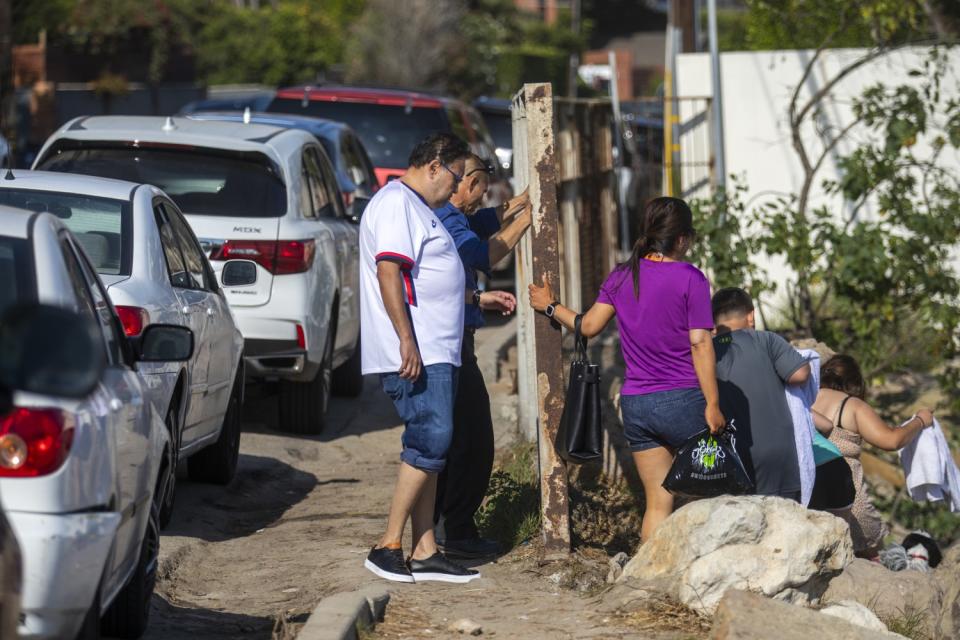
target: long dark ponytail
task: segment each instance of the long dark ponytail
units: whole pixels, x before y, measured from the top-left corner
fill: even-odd
[[[635,296],[639,299],[639,281],[640,261],[649,253],[658,253],[668,256],[675,252],[681,239],[685,237],[692,239],[695,235],[692,212],[686,202],[681,199],[670,197],[658,197],[647,202],[642,215],[638,239],[635,244],[629,260],[632,276]]]

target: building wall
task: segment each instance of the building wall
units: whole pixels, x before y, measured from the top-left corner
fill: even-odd
[[[721,72],[725,153],[727,174],[744,177],[747,188],[744,200],[754,205],[782,194],[796,193],[804,180],[801,165],[792,146],[787,111],[791,95],[813,53],[809,51],[765,51],[721,53]],[[853,120],[850,101],[870,86],[881,82],[893,87],[911,81],[909,71],[920,66],[927,53],[927,48],[918,47],[897,51],[870,63],[851,74],[835,87],[832,100],[825,102],[819,125],[821,130],[839,130]],[[680,54],[677,61],[676,83],[678,96],[709,96],[713,94],[708,54]],[[841,49],[825,52],[801,92],[801,99],[808,98],[841,68],[864,54],[865,50]],[[823,180],[838,177],[837,157],[852,151],[852,142],[841,142],[824,163],[812,194],[811,206],[825,204],[841,215],[846,205],[840,197],[827,195],[820,186]],[[819,155],[823,143],[810,123],[801,133],[807,147]],[[757,259],[779,282],[790,275],[782,264],[762,258]],[[951,149],[943,153],[944,165],[960,173],[960,154]],[[948,71],[942,91],[960,94],[956,76]],[[949,52],[948,69],[956,69],[960,63],[960,47]],[[875,134],[857,126],[850,134],[853,139]],[[689,146],[685,147],[681,138],[683,161],[692,161]],[[919,144],[914,150],[921,155],[930,151]],[[681,109],[681,123],[691,117]],[[868,207],[863,216],[872,214]],[[706,197],[706,189],[698,194]]]

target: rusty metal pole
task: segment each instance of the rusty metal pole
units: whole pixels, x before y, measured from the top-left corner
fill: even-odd
[[[534,314],[531,325],[533,330],[532,351],[535,357],[535,368],[526,375],[535,374],[533,387],[536,391],[538,426],[537,432],[538,442],[542,524],[545,559],[560,559],[570,552],[570,530],[566,466],[557,454],[554,445],[564,403],[563,365],[560,333],[543,314]],[[539,284],[544,273],[555,284],[560,283],[557,186],[558,188],[552,88],[548,83],[526,84],[514,99],[514,108],[525,113],[527,175],[533,211],[529,278]],[[522,285],[518,277],[518,288]]]

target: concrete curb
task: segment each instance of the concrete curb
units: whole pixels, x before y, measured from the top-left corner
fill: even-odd
[[[370,585],[355,591],[338,593],[323,599],[319,602],[298,634],[296,640],[358,640],[357,627],[372,628],[377,621],[382,621],[390,597],[388,588],[383,585]]]

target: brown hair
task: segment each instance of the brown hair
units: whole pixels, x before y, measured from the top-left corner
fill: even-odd
[[[836,390],[858,398],[863,399],[866,392],[866,384],[859,365],[853,357],[845,354],[837,354],[830,358],[821,369],[821,387]]]
[[[672,254],[677,248],[681,238],[687,237],[692,239],[695,235],[692,212],[686,202],[680,199],[671,197],[659,197],[650,200],[645,206],[641,219],[639,237],[635,244],[629,261],[622,266],[629,264],[632,272],[635,297],[639,298],[639,271],[640,261],[650,253]]]

